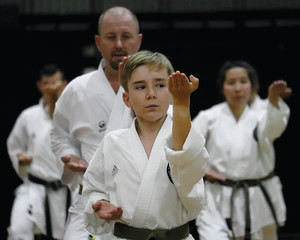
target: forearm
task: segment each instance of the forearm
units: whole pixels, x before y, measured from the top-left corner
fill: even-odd
[[[261,119],[258,124],[258,136],[260,140],[265,139],[269,139],[273,141],[281,135],[285,130],[287,126],[289,119],[290,114],[290,110],[287,104],[281,99],[278,102],[278,108],[273,105],[274,104],[268,103],[268,107],[266,112]]]
[[[183,145],[187,137],[191,127],[191,119],[189,105],[189,99],[184,103],[178,103],[177,105],[176,101],[173,106],[173,149],[176,151],[182,150]]]
[[[173,149],[176,151],[182,150],[183,145],[186,139],[191,127],[190,106],[190,94],[198,88],[199,80],[192,75],[190,77],[190,82],[184,73],[177,71],[169,77],[168,84],[168,89],[172,95],[173,101],[173,136],[172,134],[173,140]]]

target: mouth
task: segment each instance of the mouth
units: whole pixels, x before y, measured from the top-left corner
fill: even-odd
[[[146,108],[150,110],[154,110],[158,108],[158,105],[148,105]]]
[[[240,100],[244,99],[244,97],[242,96],[236,96],[235,99],[239,101]]]
[[[112,53],[112,57],[123,58],[127,56],[127,53],[123,52],[118,52],[116,53]]]

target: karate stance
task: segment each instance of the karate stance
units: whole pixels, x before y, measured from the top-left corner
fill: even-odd
[[[174,72],[172,65],[164,55],[147,51],[142,51],[129,57],[124,66],[122,77],[122,85],[125,90],[123,97],[125,104],[135,112],[136,118],[131,128],[113,131],[105,136],[89,164],[83,180],[83,195],[85,202],[85,225],[87,230],[96,235],[113,228],[114,235],[119,238],[136,240],[151,239],[167,239],[171,240],[184,239],[194,239],[189,233],[188,222],[196,217],[202,209],[204,194],[203,176],[209,156],[204,146],[205,140],[201,134],[192,127],[189,109],[190,105],[190,94],[198,88],[198,79],[193,76],[188,79],[185,74],[178,71]],[[167,112],[171,100],[173,104],[173,120]]]
[[[255,79],[253,73],[247,64],[240,62],[226,62],[220,70],[218,78],[219,90],[224,94],[226,101],[202,111],[194,118],[193,123],[206,138],[206,147],[210,155],[210,159],[206,174],[205,190],[206,202],[204,209],[196,220],[201,240],[219,240],[238,239],[273,240],[277,239],[276,227],[284,224],[286,217],[286,210],[283,197],[280,180],[274,172],[275,157],[272,144],[284,131],[288,122],[290,111],[288,105],[280,98],[291,92],[284,80],[274,81],[269,87],[267,106],[254,110],[249,107],[248,103]]]
[[[57,159],[51,149],[50,136],[50,132],[53,126],[52,116],[56,102],[67,83],[64,79],[62,71],[54,65],[47,65],[41,71],[37,86],[42,95],[39,104],[30,107],[22,111],[17,119],[7,140],[7,149],[14,168],[17,173],[24,182],[17,189],[11,215],[11,224],[8,230],[8,240],[15,240],[52,239],[63,239],[64,230],[67,214],[67,210],[71,201],[68,188],[60,182],[60,175],[57,168]]]

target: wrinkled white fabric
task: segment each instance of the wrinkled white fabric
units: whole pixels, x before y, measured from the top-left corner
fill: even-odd
[[[168,116],[159,133],[155,141],[149,159],[147,156],[135,128],[135,123],[133,123],[130,129],[125,129],[112,132],[106,135],[92,159],[84,176],[83,184],[85,205],[85,226],[88,231],[97,235],[104,231],[111,231],[114,222],[107,223],[99,218],[92,209],[92,204],[101,199],[106,199],[116,206],[121,206],[123,210],[122,222],[128,225],[141,228],[154,229],[158,228],[169,229],[179,226],[186,223],[195,218],[199,214],[203,204],[204,192],[203,176],[205,172],[205,168],[208,158],[208,154],[204,146],[205,141],[201,134],[192,127],[183,147],[183,151],[174,151],[170,148],[171,142],[172,121],[170,116]],[[167,167],[168,163],[170,164],[171,174],[174,185],[170,180],[167,173]]]
[[[200,111],[193,121],[195,126],[204,136],[207,140],[206,147],[210,155],[209,167],[214,168],[225,175],[229,179],[233,180],[254,179],[266,176],[274,170],[274,150],[271,146],[276,138],[282,134],[286,127],[288,122],[290,111],[288,106],[280,99],[279,104],[279,109],[275,108],[269,103],[265,109],[253,110],[246,108],[238,121],[235,120],[227,103],[218,104],[207,110]],[[198,218],[197,223],[200,233],[202,229],[201,239],[210,239],[205,237],[210,235],[205,230],[217,232],[224,236],[222,232],[229,231],[224,219],[230,217],[230,200],[232,188],[213,183],[206,182],[206,204],[205,209]],[[257,232],[265,226],[274,224],[274,219],[263,195],[259,187],[249,187],[251,226],[252,233]],[[271,200],[276,210],[278,221],[283,225],[286,219],[286,209],[283,197],[280,180],[276,175],[274,177],[262,183],[270,194]],[[233,217],[233,221],[235,236],[244,236],[244,230],[245,221],[244,210],[244,193],[239,189],[234,199],[234,208],[240,211],[234,211]],[[257,126],[257,132],[258,142],[253,138],[253,131]]]

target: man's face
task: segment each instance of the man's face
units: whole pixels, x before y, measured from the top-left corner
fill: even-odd
[[[109,15],[105,16],[105,17],[100,30],[100,35],[95,35],[95,41],[98,49],[101,53],[103,58],[107,61],[108,65],[107,67],[114,70],[118,70],[119,63],[122,61],[123,57],[134,54],[139,50],[141,43],[142,38],[142,34],[137,33],[137,29],[132,18],[129,14],[125,14],[121,15]]]

